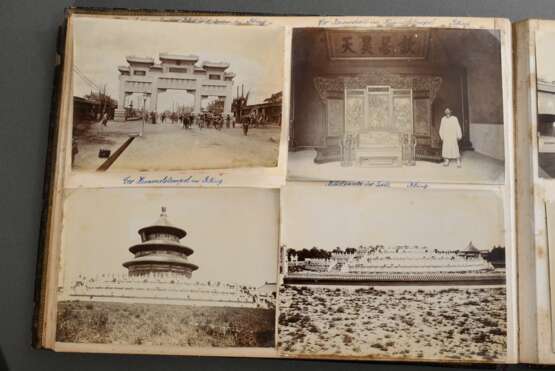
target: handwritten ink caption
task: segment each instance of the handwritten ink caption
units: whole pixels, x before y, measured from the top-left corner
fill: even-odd
[[[159,177],[137,176],[126,176],[122,178],[123,185],[208,185],[221,186],[223,183],[223,178],[207,175],[209,176],[194,176],[189,176],[181,177],[165,176]]]
[[[392,183],[389,181],[344,181],[334,180],[327,182],[327,186],[334,187],[359,187],[382,188],[392,188]],[[404,186],[404,188],[411,189],[417,189],[424,190],[429,188],[429,184],[427,183],[415,181],[408,181]],[[401,188],[402,186],[398,187]]]

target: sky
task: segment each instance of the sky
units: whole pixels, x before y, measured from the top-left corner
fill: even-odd
[[[536,34],[536,50],[537,72],[538,80],[548,81],[549,82],[555,81],[555,32],[538,32]]]
[[[464,249],[471,240],[478,249],[490,249],[495,245],[504,245],[504,222],[501,198],[493,192],[479,191],[429,190],[425,191],[398,189],[382,189],[331,187],[314,187],[288,186],[282,196],[283,243],[289,248],[299,249],[316,247],[331,250],[338,246],[342,248],[381,244],[386,246],[405,245],[418,245],[440,250]]]
[[[155,222],[160,216],[161,206],[166,206],[168,218],[172,224],[185,230],[188,234],[180,242],[195,251],[188,259],[200,268],[193,272],[192,281],[218,281],[258,286],[268,282],[276,282],[277,266],[279,199],[278,190],[262,189],[204,189],[200,188],[162,189],[109,189],[81,189],[69,191],[64,208],[64,224],[62,238],[62,252],[64,279],[66,284],[70,283],[80,274],[92,276],[99,274],[128,273],[121,263],[134,258],[127,248],[140,242],[139,229]]]
[[[258,26],[235,26],[192,24],[143,20],[139,21],[116,19],[103,19],[87,17],[76,17],[74,23],[74,65],[89,79],[100,87],[106,85],[106,90],[114,99],[118,98],[118,65],[127,65],[126,56],[135,56],[154,57],[157,63],[159,53],[184,54],[193,54],[199,57],[199,65],[202,61],[223,62],[231,63],[228,71],[235,73],[233,93],[236,94],[237,86],[245,85],[245,91],[250,91],[249,104],[261,102],[272,94],[282,90],[283,78],[284,35],[283,28]],[[91,92],[91,86],[74,72],[74,96],[82,96]],[[163,107],[170,106],[174,98],[161,95],[159,102]]]

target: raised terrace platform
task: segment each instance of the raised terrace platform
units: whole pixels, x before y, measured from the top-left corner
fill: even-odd
[[[483,256],[484,252],[480,251],[470,242],[465,249],[443,251],[422,246],[361,246],[351,252],[334,251],[326,258],[306,258],[298,260],[296,254],[291,254],[284,277],[284,284],[322,284],[387,285],[504,285],[506,277],[505,268],[496,268],[487,260]]]
[[[147,277],[108,276],[94,278],[84,277],[75,281],[72,286],[61,294],[61,300],[70,301],[86,301],[132,303],[178,304],[196,306],[236,307],[249,308],[274,308],[274,290],[270,290],[267,284],[259,287],[247,286],[231,283],[195,282],[173,275],[157,278],[153,276]]]
[[[454,286],[477,285],[505,285],[505,270],[490,273],[476,274],[374,274],[337,274],[315,273],[294,273],[284,277],[284,284],[313,284],[320,285],[324,284],[335,285],[355,285],[378,286]]]

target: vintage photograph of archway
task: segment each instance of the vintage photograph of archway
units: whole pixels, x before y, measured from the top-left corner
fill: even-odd
[[[97,19],[84,17],[74,20],[73,106],[72,169],[79,171],[170,171],[247,168],[273,168],[277,166],[281,134],[284,39],[283,28],[263,25],[230,25],[114,19]]]
[[[505,124],[503,104],[503,78],[500,30],[426,28],[386,29],[357,28],[353,29],[300,28],[294,30],[292,43],[291,114],[288,169],[289,180],[360,180],[421,181],[459,183],[490,183],[503,184],[505,180]]]

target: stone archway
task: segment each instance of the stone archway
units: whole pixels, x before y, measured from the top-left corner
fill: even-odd
[[[201,96],[218,96],[224,100],[223,109],[223,114],[231,114],[233,79],[235,75],[231,72],[226,71],[229,67],[229,63],[219,62],[203,62],[197,66],[198,57],[193,55],[175,55],[160,53],[159,57],[160,63],[155,63],[154,58],[148,57],[127,57],[128,66],[118,66],[119,76],[119,83],[118,106],[115,113],[115,120],[121,121],[125,120],[125,98],[128,93],[140,93],[149,98],[150,104],[147,110],[157,112],[158,92],[168,90],[185,90],[194,95],[193,113],[201,113]]]

